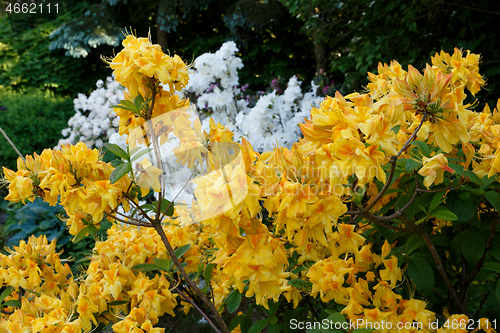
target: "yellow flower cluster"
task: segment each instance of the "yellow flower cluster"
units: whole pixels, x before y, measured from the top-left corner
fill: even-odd
[[[180,57],[176,55],[171,57],[163,52],[158,44],[152,44],[148,38],[138,38],[132,35],[127,35],[122,44],[124,49],[117,54],[113,59],[108,62],[112,69],[117,81],[127,88],[133,99],[138,94],[140,86],[144,84],[147,78],[153,78],[158,80],[164,85],[169,85],[171,93],[175,90],[179,91],[186,86],[189,79],[187,67]]]
[[[167,251],[159,236],[154,229],[150,228],[139,229],[133,226],[125,225],[114,225],[108,232],[108,237],[106,241],[96,242],[95,251],[86,273],[85,279],[80,286],[80,293],[76,303],[78,307],[77,311],[82,322],[85,330],[90,330],[92,323],[116,321],[116,319],[108,310],[114,312],[131,310],[127,316],[113,326],[114,332],[130,332],[131,327],[141,328],[145,332],[158,332],[150,328],[158,322],[158,317],[166,313],[175,316],[174,309],[177,304],[177,294],[171,293],[171,288],[175,288],[175,282],[164,273],[158,274],[151,278],[138,269],[133,268],[137,265],[147,263],[154,264],[157,259],[165,260],[169,258]],[[200,234],[198,226],[179,227],[174,224],[170,224],[164,228],[171,245],[175,248],[187,245],[192,245],[181,261],[187,263],[186,272],[196,272],[201,259],[201,251],[204,241]],[[121,300],[123,304],[112,305]]]
[[[83,327],[82,320],[74,317],[75,309],[75,302],[78,296],[78,286],[74,279],[68,264],[62,264],[56,249],[56,241],[49,243],[44,235],[37,238],[32,236],[27,243],[23,241],[7,255],[0,254],[0,287],[8,286],[13,287],[13,291],[4,301],[21,301],[21,306],[17,307],[11,306],[3,308],[3,312],[0,324],[0,332],[40,332],[63,333],[79,333]]]
[[[69,217],[67,223],[71,234],[75,235],[89,224],[99,224],[103,218],[104,214],[110,212],[117,207],[121,200],[121,195],[129,189],[130,181],[127,175],[113,184],[108,180],[114,168],[102,161],[97,149],[88,149],[85,144],[81,142],[75,145],[64,145],[61,150],[45,149],[40,155],[26,156],[26,163],[20,157],[17,162],[19,170],[15,172],[4,167],[3,170],[8,183],[9,194],[5,199],[14,202],[29,200],[33,201],[36,194],[52,205],[56,204],[59,199]]]
[[[187,66],[178,55],[170,56],[164,53],[159,45],[153,43],[147,38],[139,38],[128,34],[122,43],[124,49],[113,58],[104,61],[114,70],[115,80],[127,88],[125,99],[133,103],[137,96],[141,94],[147,105],[136,114],[125,108],[114,108],[119,118],[119,134],[130,134],[134,129],[139,128],[147,121],[171,111],[185,107],[189,105],[189,101],[180,99],[174,92],[179,91],[187,85],[189,79]],[[162,135],[168,135],[167,131]],[[169,126],[164,124],[165,129]]]

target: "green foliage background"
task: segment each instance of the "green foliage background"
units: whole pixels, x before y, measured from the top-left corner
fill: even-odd
[[[52,147],[56,145],[61,136],[61,130],[67,126],[67,121],[74,114],[72,98],[57,96],[49,92],[42,92],[38,90],[30,90],[23,92],[5,91],[0,91],[0,104],[6,109],[0,110],[1,126],[23,155],[35,152],[39,154],[46,148]],[[0,138],[0,165],[16,170],[16,162],[18,155],[2,135]]]

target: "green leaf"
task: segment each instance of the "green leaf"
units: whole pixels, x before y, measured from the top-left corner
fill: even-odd
[[[174,273],[178,271],[177,265],[176,267],[172,261],[171,266],[171,268],[175,268],[173,270]],[[181,262],[181,267],[184,268],[189,264],[187,262],[183,262],[182,264]]]
[[[152,151],[154,149],[150,148],[146,148],[138,152],[137,154],[133,155],[130,161],[133,162],[135,161],[146,154]]]
[[[243,316],[243,318],[241,321],[240,326],[242,333],[248,333],[250,328],[253,324],[253,322],[251,316],[250,316],[246,315],[248,316]]]
[[[167,272],[170,272],[172,268],[173,263],[170,259],[160,258],[154,258],[153,260],[155,265],[159,267],[163,270]]]
[[[486,191],[485,194],[486,199],[490,202],[497,212],[500,212],[500,194],[495,191]]]
[[[192,244],[187,244],[175,250],[174,252],[177,258],[180,258],[190,249],[191,245]]]
[[[416,169],[420,166],[421,166],[421,162],[420,161],[416,161],[412,159],[406,159],[405,166],[404,165],[405,171],[406,173],[410,173],[412,171]]]
[[[116,160],[118,159],[111,161],[110,164],[113,168],[116,168],[122,164],[125,163],[123,160]]]
[[[482,256],[485,250],[485,240],[483,234],[479,230],[475,229],[469,229],[468,232],[468,236],[466,237],[462,246],[462,251],[467,262],[472,263],[477,263]]]
[[[116,300],[118,301],[113,301],[106,304],[109,306],[116,306],[126,304],[127,304],[131,301],[121,300]]]
[[[87,234],[89,229],[89,225],[88,225],[85,227],[74,237],[73,242],[75,244],[81,241]]]
[[[134,109],[136,108],[133,109],[126,107],[122,105],[110,105],[109,108],[115,108],[124,109],[133,113],[137,114],[136,110]]]
[[[338,312],[330,314],[327,318],[328,320],[333,322],[334,323],[340,322],[341,323],[347,322],[345,318],[341,313]]]
[[[469,178],[470,181],[479,186],[483,187],[484,185],[480,178],[473,172],[473,171],[469,170],[465,173],[465,176]]]
[[[226,304],[226,307],[229,313],[232,313],[236,311],[239,307],[242,299],[242,294],[236,289],[232,291],[228,297]]]
[[[129,146],[127,146],[127,154],[128,156],[132,156],[136,153],[141,149],[143,148],[141,146],[134,148],[131,150],[129,150]]]
[[[443,202],[444,200],[443,195],[444,197],[444,191],[442,192],[438,192],[434,195],[430,205],[429,207],[429,211],[431,211],[433,210]]]
[[[312,288],[312,283],[308,281],[305,281],[301,279],[290,279],[292,280],[288,280],[288,284],[299,289],[303,289],[307,290]]]
[[[450,248],[450,253],[455,259],[459,259],[462,252],[463,245],[465,240],[468,236],[468,230],[463,230],[454,237],[451,243]]]
[[[458,195],[462,201],[466,202],[467,200],[470,196],[470,192],[466,191],[460,191],[459,190]]]
[[[448,166],[454,170],[457,175],[462,176],[464,172],[464,167],[458,164],[450,162],[448,162]]]
[[[142,264],[139,264],[132,267],[130,268],[134,270],[139,270],[145,272],[159,270],[163,270],[163,268],[155,264],[151,264],[146,263]]]
[[[122,105],[126,108],[134,113],[139,114],[140,109],[139,111],[136,107],[135,104],[127,100],[121,100],[120,103]]]
[[[89,224],[87,227],[87,232],[92,236],[93,236],[97,233],[99,229],[93,224]]]
[[[260,320],[252,325],[249,330],[248,333],[258,333],[262,331],[268,324],[270,320],[270,318],[267,318]]]
[[[430,150],[428,146],[425,142],[417,140],[413,141],[409,144],[416,146],[421,153],[427,157],[430,157]]]
[[[0,304],[2,303],[7,296],[9,296],[14,289],[14,288],[10,286],[6,288],[0,295]]]
[[[428,262],[424,259],[418,256],[411,256],[408,265],[408,274],[415,284],[416,288],[423,296],[427,296],[431,294],[433,290],[435,284],[434,275],[432,268]]]
[[[126,160],[129,160],[129,157],[125,151],[119,146],[117,144],[105,143],[104,146],[106,149],[115,155]]]
[[[13,307],[20,308],[22,305],[21,301],[17,300],[10,300],[5,302],[4,301],[3,306],[8,306]]]
[[[172,204],[172,206],[170,201],[166,199],[162,199],[161,204],[161,210],[160,208],[161,213],[166,215],[167,216],[172,216],[174,212],[174,204]],[[154,209],[152,210],[156,212],[158,201],[154,201],[152,204]],[[167,210],[168,207],[168,212]]]
[[[240,315],[235,317],[231,320],[231,321],[228,327],[230,331],[234,330],[241,322],[245,316],[244,315]]]
[[[113,183],[114,183],[120,179],[128,173],[132,171],[131,165],[132,164],[127,162],[122,164],[115,169],[113,171],[110,176],[110,182]]]
[[[453,221],[458,219],[458,218],[448,207],[444,206],[439,206],[428,214],[432,216],[439,218],[439,219]]]
[[[484,265],[484,267],[485,269],[497,272],[500,272],[500,263],[494,262],[489,262]]]
[[[140,94],[139,94],[135,97],[134,101],[134,105],[137,111],[138,110],[140,112],[142,108],[143,102],[144,104],[144,99],[142,95]]]
[[[464,200],[462,199],[463,195],[452,193],[447,201],[447,203],[450,209],[457,217],[457,222],[465,222],[471,219],[476,211],[474,201],[474,197],[469,197]],[[470,191],[469,193],[464,191],[460,193],[465,193],[470,195]]]
[[[490,255],[491,256],[495,258],[499,261],[500,261],[500,245],[498,245],[494,243],[491,248],[490,248],[488,252]]]
[[[210,263],[208,264],[207,264],[204,270],[203,275],[203,276],[206,281],[210,281],[211,280],[212,272],[216,265],[215,263]]]
[[[484,185],[480,188],[483,189],[483,190],[489,187],[492,183],[496,181],[496,177],[492,177],[488,178],[488,176],[483,176],[483,178],[481,180],[483,184]]]
[[[374,329],[371,329],[364,328],[360,329],[355,329],[350,332],[352,333],[370,333],[374,331]]]
[[[422,247],[426,244],[424,239],[419,235],[415,234],[414,234],[410,236],[406,244],[406,252],[408,255],[412,253],[414,251]]]

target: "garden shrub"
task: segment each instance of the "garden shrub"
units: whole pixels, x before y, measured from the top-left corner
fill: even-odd
[[[106,143],[105,148],[122,159],[105,163],[99,151],[80,142],[19,159],[17,171],[3,168],[11,202],[33,202],[38,195],[53,206],[60,200],[69,218],[65,222],[76,241],[103,228],[103,218],[114,222],[105,241],[96,242],[91,261],[82,279],[75,279],[44,236],[31,238],[0,258],[4,312],[0,325],[5,331],[86,332],[112,328],[115,333],[160,333],[159,317],[193,308],[218,332],[292,332],[296,330],[311,332],[411,332],[464,333],[470,328],[490,333],[496,329],[500,295],[500,251],[497,229],[500,206],[500,114],[498,108],[475,112],[465,101],[468,94],[475,95],[486,83],[479,71],[479,55],[457,49],[452,54],[437,52],[422,72],[410,65],[406,72],[397,61],[379,65],[378,73],[369,73],[367,92],[326,97],[299,126],[303,136],[289,148],[279,146],[263,153],[255,151],[248,140],[233,141],[233,132],[212,120],[204,132],[201,121],[192,114],[189,101],[176,95],[188,82],[187,65],[177,56],[169,57],[147,39],[128,35],[123,43],[124,49],[113,58],[106,60],[127,92],[114,110],[119,117],[119,133],[127,139],[126,148]],[[186,182],[195,185],[191,204],[165,199],[164,159],[169,157],[193,172]],[[137,199],[153,192],[154,201],[143,203]]]
[[[67,122],[73,113],[72,100],[69,98],[57,97],[47,92],[43,92],[36,90],[30,90],[26,92],[0,91],[0,104],[6,109],[0,110],[0,117],[2,120],[0,125],[22,154],[34,152],[41,153],[43,149],[56,145],[60,137],[61,130],[66,127]],[[15,151],[3,136],[0,136],[0,165],[11,168],[15,167],[16,163],[17,155]]]

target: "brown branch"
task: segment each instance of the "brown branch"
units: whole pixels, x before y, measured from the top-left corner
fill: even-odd
[[[154,223],[154,227],[157,232],[162,240],[170,256],[176,267],[177,267],[183,278],[188,285],[208,308],[214,317],[221,329],[223,333],[230,333],[228,326],[226,324],[215,307],[213,303],[211,303],[196,284],[191,280],[176,256],[174,251],[164,231],[160,221],[157,218]]]
[[[418,192],[416,190],[408,203],[400,209],[393,214],[388,216],[378,216],[367,213],[364,213],[363,216],[369,216],[371,219],[379,221],[388,221],[401,217],[405,209],[409,207],[409,206],[414,200],[415,199]]]
[[[150,223],[153,222],[153,218],[152,220],[147,213],[140,207],[138,203],[137,203],[133,200],[127,197],[125,197],[129,203],[131,203],[135,206],[137,210],[141,212],[142,216],[143,216],[148,219],[148,220]]]
[[[155,101],[156,95],[156,83],[154,83],[154,85],[152,89],[152,100],[149,108],[147,112],[146,121],[149,121],[151,118],[152,112],[154,108]]]
[[[141,223],[128,220],[129,221],[121,219],[113,215],[106,212],[104,212],[107,217],[110,217],[120,222],[132,225],[144,227],[153,227],[153,225],[149,223],[148,224],[144,223]]]
[[[386,224],[378,220],[374,219],[372,221],[371,217],[378,217],[376,216],[369,214],[360,215],[366,218],[370,221],[374,223],[383,227],[391,229],[397,231],[408,233],[416,233],[410,229],[397,227],[390,225]]]
[[[452,191],[456,190],[460,188],[462,184],[461,180],[460,182],[461,183],[457,186],[453,188],[449,186],[445,188],[436,190],[429,190],[421,189],[417,189],[418,192],[429,193],[435,193],[443,191],[448,191],[446,190]]]
[[[391,169],[387,180],[385,185],[370,204],[363,209],[363,212],[369,212],[372,207],[376,204],[385,193],[391,184],[394,173],[397,160],[404,151],[409,145],[411,141],[413,141],[416,135],[422,126],[427,116],[427,113],[424,113],[421,122],[411,136],[400,150],[396,156],[392,156],[390,160],[391,165]]]
[[[425,241],[434,259],[437,268],[446,285],[448,290],[462,313],[470,317],[470,313],[467,310],[458,296],[449,279],[440,257],[438,252],[429,235],[426,231],[422,230],[421,234]]]
[[[215,325],[212,320],[199,306],[179,289],[175,287],[174,291],[180,295],[198,311],[205,319],[215,331],[215,332],[219,333],[221,332]]]

